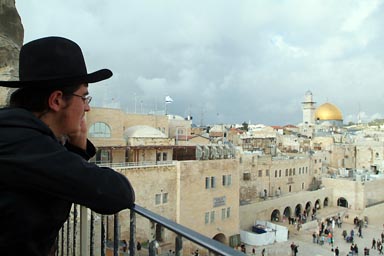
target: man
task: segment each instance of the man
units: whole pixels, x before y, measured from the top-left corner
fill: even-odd
[[[334,252],[335,256],[339,256],[339,251],[338,247],[336,247]]]
[[[107,79],[112,76],[112,71],[104,69],[88,74],[81,49],[76,43],[62,37],[48,37],[33,41],[22,46],[19,58],[19,81],[0,81],[0,86],[18,88],[10,97],[9,107],[0,110],[0,255],[16,255],[42,256],[53,255],[55,240],[59,230],[69,215],[72,203],[81,204],[101,214],[113,214],[123,209],[133,207],[135,198],[132,186],[124,176],[108,168],[102,168],[86,161],[95,154],[95,147],[86,139],[87,129],[84,114],[89,111],[91,98],[88,94],[88,84]]]

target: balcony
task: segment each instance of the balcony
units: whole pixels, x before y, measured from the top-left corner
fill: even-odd
[[[95,214],[85,207],[74,205],[71,216],[64,225],[60,232],[57,241],[57,251],[56,255],[62,256],[67,255],[79,255],[84,256],[88,255],[115,256],[123,256],[128,255],[132,256],[139,255],[147,255],[151,256],[160,255],[167,255],[168,251],[159,253],[157,249],[158,245],[156,240],[149,241],[141,249],[139,254],[137,246],[136,235],[136,216],[138,214],[152,223],[156,223],[169,230],[175,234],[174,248],[173,249],[174,255],[191,255],[190,251],[183,251],[183,241],[187,240],[198,246],[207,250],[209,255],[238,256],[243,256],[244,254],[228,246],[163,217],[142,207],[137,205],[129,211],[129,241],[120,241],[120,233],[124,231],[120,230],[119,213],[112,216],[106,216]],[[111,230],[109,223],[113,223]]]

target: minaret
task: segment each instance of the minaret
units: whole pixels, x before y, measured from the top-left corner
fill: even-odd
[[[315,107],[315,103],[317,103],[313,101],[313,96],[311,91],[307,91],[305,94],[305,98],[303,103],[302,101],[303,119],[303,124],[306,125],[310,125],[315,123],[314,117]]]

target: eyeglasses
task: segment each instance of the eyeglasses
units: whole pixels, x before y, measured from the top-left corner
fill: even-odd
[[[71,95],[79,97],[84,101],[84,103],[90,104],[90,103],[92,99],[92,97],[88,95],[89,96],[83,96],[72,93],[71,94]]]

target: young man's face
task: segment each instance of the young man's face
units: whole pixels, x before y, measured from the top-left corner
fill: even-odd
[[[82,84],[79,89],[72,93],[72,95],[67,102],[67,106],[62,110],[62,116],[61,121],[62,129],[62,133],[68,135],[77,133],[81,131],[82,125],[84,121],[85,112],[89,112],[90,108],[88,101],[84,98],[88,96],[88,87],[86,84]]]

